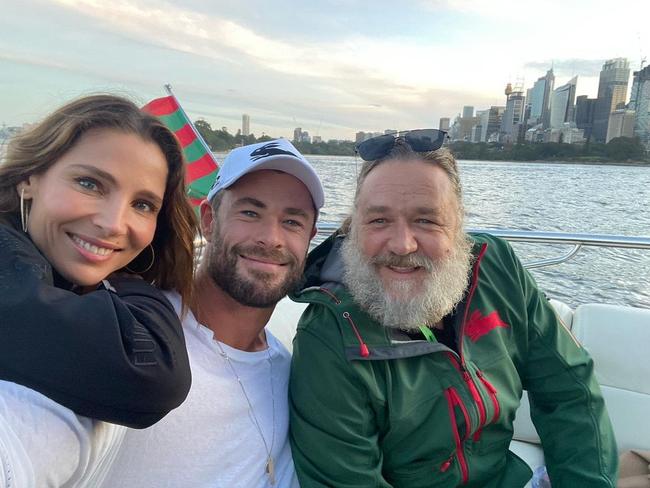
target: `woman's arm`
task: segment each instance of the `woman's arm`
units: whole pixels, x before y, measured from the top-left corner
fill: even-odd
[[[54,286],[51,267],[24,234],[8,226],[0,225],[0,378],[27,386],[82,415],[135,428],[143,428],[153,424],[182,402],[189,391],[191,377],[180,321],[171,305],[159,290],[137,278],[120,277],[101,289],[82,295]]]

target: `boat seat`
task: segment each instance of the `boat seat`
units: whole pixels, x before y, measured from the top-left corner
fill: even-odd
[[[573,326],[573,319],[574,313],[572,308],[563,302],[555,299],[548,300],[555,310],[558,316],[568,329],[571,330]]]
[[[302,313],[307,307],[307,303],[298,303],[291,301],[288,297],[284,297],[277,305],[267,325],[267,327],[278,340],[287,348],[289,352],[292,352],[292,342],[296,332],[298,322]]]
[[[594,359],[596,377],[601,387],[616,436],[619,452],[630,449],[650,449],[650,423],[647,416],[650,411],[650,355],[647,348],[650,343],[650,309],[645,309],[599,304],[586,304],[578,307],[573,316],[572,332]],[[530,419],[527,396],[525,392],[515,420],[514,435],[511,449],[530,464],[532,469],[543,464],[543,456],[539,438]]]
[[[650,309],[645,309],[599,304],[589,304],[577,308],[575,313],[573,333],[594,358],[596,378],[601,386],[615,431],[619,450],[638,449],[650,450],[650,422],[648,416],[650,409],[650,354],[648,348],[650,341]]]

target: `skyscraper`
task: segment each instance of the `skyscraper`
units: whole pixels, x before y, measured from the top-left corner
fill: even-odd
[[[550,128],[561,128],[565,122],[574,122],[575,98],[577,79],[577,75],[564,85],[554,90],[551,101],[550,122]]]
[[[550,109],[552,93],[554,89],[555,77],[554,78],[553,68],[549,69],[544,77],[545,82],[544,87],[544,95],[542,101],[541,121],[543,125],[543,128],[550,128]]]
[[[630,72],[628,59],[624,58],[615,58],[606,61],[600,73],[597,102],[595,107],[592,134],[593,138],[598,142],[605,142],[607,134],[607,130],[610,113],[619,108],[624,108]]]
[[[581,95],[576,98],[575,119],[577,129],[583,129],[585,139],[590,141],[592,131],[593,119],[596,99],[591,99],[586,95]]]
[[[463,109],[462,114],[462,118],[470,118],[474,117],[474,107],[472,106],[464,106]]]
[[[250,116],[247,114],[243,114],[242,117],[242,136],[246,136],[250,135]]]
[[[446,117],[442,117],[439,121],[439,128],[440,130],[449,131],[450,127],[450,118]]]
[[[475,127],[476,133],[475,137],[473,138],[473,142],[487,142],[487,131],[489,122],[490,114],[490,109],[476,111],[476,115],[479,120],[479,124]]]
[[[521,126],[523,122],[525,97],[521,88],[517,87],[513,90],[510,83],[508,83],[505,92],[507,99],[506,106],[501,125],[501,133],[500,142],[513,143],[518,141],[523,133]]]
[[[472,132],[474,127],[480,123],[479,118],[473,116],[473,107],[463,107],[463,113],[467,114],[472,113],[472,116],[466,117],[459,117],[456,122],[458,132],[456,135],[457,140],[472,141]],[[470,110],[465,110],[469,108]]]
[[[502,121],[503,116],[506,108],[503,106],[491,106],[489,110],[488,116],[488,120],[485,131],[485,136],[484,140],[487,142],[497,142]]]
[[[545,76],[539,78],[530,90],[530,99],[527,101],[530,106],[529,125],[543,124],[547,128],[550,123],[550,100],[554,85],[554,77],[553,70],[549,69]]]
[[[647,150],[650,150],[650,65],[633,73],[633,82],[629,107],[636,112],[636,117],[634,127],[634,135],[638,137],[645,146]]]
[[[635,113],[633,110],[623,109],[617,109],[610,114],[607,134],[605,142],[609,142],[612,139],[618,137],[631,137],[634,135]]]

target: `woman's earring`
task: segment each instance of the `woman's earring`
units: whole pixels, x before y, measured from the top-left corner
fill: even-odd
[[[24,188],[22,188],[20,195],[20,208],[21,220],[22,230],[27,234],[27,227],[29,216],[29,210],[28,205],[25,201],[24,196]]]
[[[153,246],[150,243],[148,247],[149,248],[151,249],[151,257],[150,261],[148,265],[145,269],[141,270],[136,270],[130,269],[128,265],[124,267],[128,271],[135,274],[142,274],[150,270],[152,267],[154,263],[155,259],[155,254]],[[135,262],[142,254],[141,252],[130,264]]]

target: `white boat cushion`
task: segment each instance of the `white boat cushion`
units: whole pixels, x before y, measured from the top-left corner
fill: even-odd
[[[573,323],[574,313],[571,307],[566,304],[565,303],[555,299],[548,300],[555,310],[558,315],[560,319],[569,330],[571,330]]]
[[[575,311],[573,332],[578,341],[588,350],[595,362],[596,375],[599,383],[603,385],[650,395],[650,310],[610,305],[594,304],[587,304],[578,307]]]
[[[650,310],[612,305],[594,304],[585,304],[577,308],[573,316],[572,332],[594,359],[596,377],[601,387],[616,436],[619,451],[631,449],[650,449],[650,422],[648,418],[650,411]],[[525,391],[514,423],[514,438],[511,447],[533,467],[540,465],[539,457],[542,453],[539,438],[530,419],[530,411],[526,392]],[[526,441],[525,449],[516,451],[521,444],[517,441]]]
[[[292,342],[296,332],[298,322],[302,313],[306,308],[308,304],[292,302],[288,297],[284,297],[277,305],[267,325],[267,327],[276,338],[287,348],[290,353],[292,352]]]
[[[541,442],[539,437],[530,417],[530,406],[527,393],[528,392],[524,391],[521,399],[521,403],[516,413],[516,416],[513,424],[514,430],[513,439],[529,443],[534,443],[539,445]]]
[[[650,411],[650,310],[610,305],[586,304],[576,309],[572,331],[576,337],[590,353],[594,360],[596,377],[601,387],[616,434],[619,450],[635,448],[642,449],[650,449],[650,422],[648,418]]]

